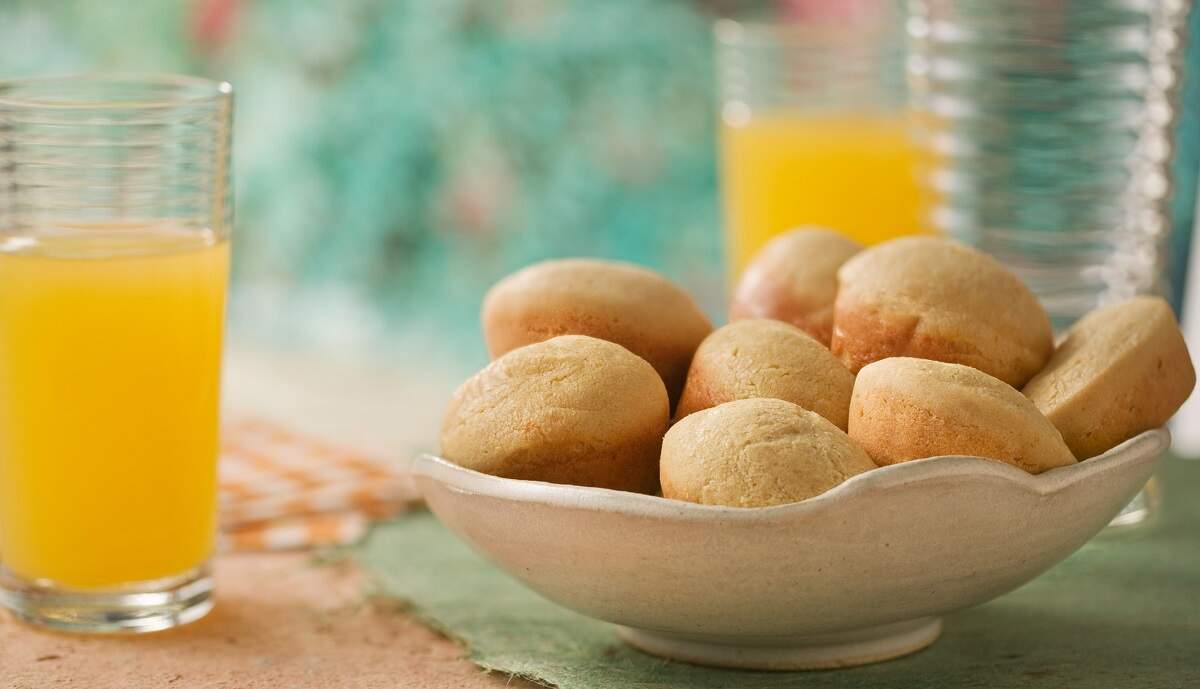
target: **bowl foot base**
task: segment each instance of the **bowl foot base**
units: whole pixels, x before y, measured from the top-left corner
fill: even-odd
[[[821,636],[772,638],[760,645],[722,643],[719,639],[678,636],[619,626],[618,635],[626,642],[647,653],[693,664],[720,667],[768,670],[808,670],[850,667],[888,660],[915,652],[932,644],[942,632],[941,618],[926,617],[913,620]]]

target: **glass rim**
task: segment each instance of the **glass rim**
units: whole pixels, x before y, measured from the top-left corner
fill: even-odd
[[[188,75],[145,73],[69,73],[65,74],[31,76],[0,79],[0,106],[28,109],[51,110],[85,110],[89,109],[122,110],[157,109],[218,102],[231,99],[234,89],[229,82]],[[161,93],[154,92],[153,96],[123,99],[118,97],[100,98],[46,96],[40,93],[20,95],[24,89],[61,86],[63,91],[98,85],[123,85],[146,86],[161,89]]]

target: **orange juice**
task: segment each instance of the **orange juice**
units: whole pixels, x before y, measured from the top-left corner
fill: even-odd
[[[736,275],[764,243],[778,233],[809,223],[838,230],[867,245],[904,234],[929,232],[928,201],[919,178],[922,155],[903,114],[820,114],[786,113],[762,115],[756,113],[744,122],[724,122],[722,136],[722,178],[730,267]]]
[[[35,239],[9,239],[0,249],[0,558],[7,569],[26,580],[45,580],[66,588],[93,589],[184,574],[208,560],[214,544],[220,350],[229,255],[227,243],[201,233],[132,226],[92,228]]]

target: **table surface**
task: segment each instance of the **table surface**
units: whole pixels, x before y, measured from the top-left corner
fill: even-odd
[[[97,689],[132,689],[174,687],[203,687],[207,689],[305,688],[309,687],[371,689],[420,687],[424,689],[474,689],[527,688],[535,686],[499,673],[485,673],[464,659],[459,645],[429,630],[389,600],[368,595],[371,588],[350,561],[318,562],[309,554],[232,555],[217,559],[217,607],[206,618],[180,629],[146,636],[84,637],[34,629],[0,612],[0,686],[15,689],[54,687]]]
[[[376,529],[355,557],[380,586],[439,628],[470,645],[474,661],[502,672],[517,672],[563,689],[941,689],[958,686],[980,689],[1171,689],[1200,688],[1200,482],[1200,462],[1167,457],[1157,477],[1163,500],[1151,520],[1132,528],[1106,530],[1067,559],[1025,586],[980,606],[945,615],[945,633],[929,649],[891,661],[834,671],[783,673],[723,670],[670,662],[643,654],[620,642],[612,626],[569,611],[538,596],[476,554],[429,515],[413,515]]]
[[[85,687],[89,689],[138,689],[142,687],[193,687],[241,689],[306,687],[371,689],[387,687],[458,688],[534,687],[499,673],[488,674],[462,658],[462,648],[428,629],[388,601],[372,598],[361,574],[348,562],[316,565],[311,554],[227,555],[216,560],[217,607],[208,617],[188,627],[164,633],[131,637],[83,637],[35,630],[0,611],[0,688]],[[373,363],[236,344],[227,355],[224,385],[228,411],[273,419],[328,440],[391,458],[434,443],[441,409],[453,388],[448,377],[458,375],[433,365],[417,372]]]
[[[395,601],[370,595],[374,586],[350,560],[318,561],[310,553],[228,555],[217,559],[217,607],[208,617],[183,629],[137,637],[83,637],[36,630],[0,612],[0,688],[69,687],[138,689],[142,687],[285,688],[530,688],[535,685],[498,673],[486,674],[464,659],[461,647],[418,622]],[[1168,512],[1188,512],[1189,518],[1158,530],[1126,557],[1082,558],[1096,571],[1058,568],[1039,581],[1042,588],[1059,591],[1060,598],[1037,597],[1031,588],[1020,595],[1037,598],[1038,615],[1019,615],[981,638],[1006,640],[1017,646],[1022,638],[1062,634],[1057,644],[1068,657],[1105,667],[1120,663],[1131,676],[1163,681],[1129,685],[1174,687],[1180,675],[1169,667],[1182,662],[1199,682],[1195,641],[1200,635],[1200,545],[1195,527],[1200,521],[1200,464],[1192,464],[1168,482]],[[348,364],[313,366],[309,359],[242,349],[228,359],[226,389],[231,410],[269,417],[326,438],[389,456],[401,456],[434,441],[440,409],[452,386],[445,384],[446,371],[385,371]],[[960,658],[967,675],[983,681],[989,663],[973,657]],[[1140,668],[1114,649],[1148,646],[1145,658],[1153,666]],[[939,646],[948,653],[955,637],[968,646],[980,643],[965,626]],[[804,683],[837,684],[849,675],[817,672]],[[1087,619],[1039,630],[1046,619],[1074,619],[1082,608],[1090,611]],[[1025,668],[1024,681],[1045,687],[1042,670]],[[1000,654],[1003,671],[1021,673],[1020,663]],[[1069,586],[1071,577],[1081,577],[1094,585]],[[993,658],[998,648],[980,649],[982,657]],[[887,675],[891,664],[876,666]]]

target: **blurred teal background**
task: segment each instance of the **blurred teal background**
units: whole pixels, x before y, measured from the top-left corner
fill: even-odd
[[[483,355],[476,322],[479,297],[492,281],[525,263],[550,256],[589,255],[623,258],[662,269],[719,310],[723,285],[719,261],[710,31],[713,15],[731,7],[678,0],[436,0],[319,2],[314,0],[209,0],[182,2],[9,0],[0,5],[0,76],[95,70],[194,73],[228,80],[235,85],[236,267],[234,324],[255,336],[285,339],[324,338],[343,343],[389,336],[433,338],[475,360]]]
[[[722,313],[724,287],[720,259],[710,26],[715,16],[800,5],[801,0],[707,2],[699,0],[192,0],[172,2],[125,0],[0,0],[0,77],[90,70],[193,73],[229,80],[236,89],[235,173],[237,184],[235,327],[245,336],[292,342],[313,341],[342,346],[400,338],[476,363],[484,358],[476,321],[479,297],[492,281],[523,264],[546,257],[572,255],[617,257],[656,267],[684,284],[715,317]],[[1200,161],[1200,79],[1186,81],[1173,241],[1177,291],[1194,219],[1196,174]],[[1188,58],[1196,73],[1200,55],[1194,40]]]

